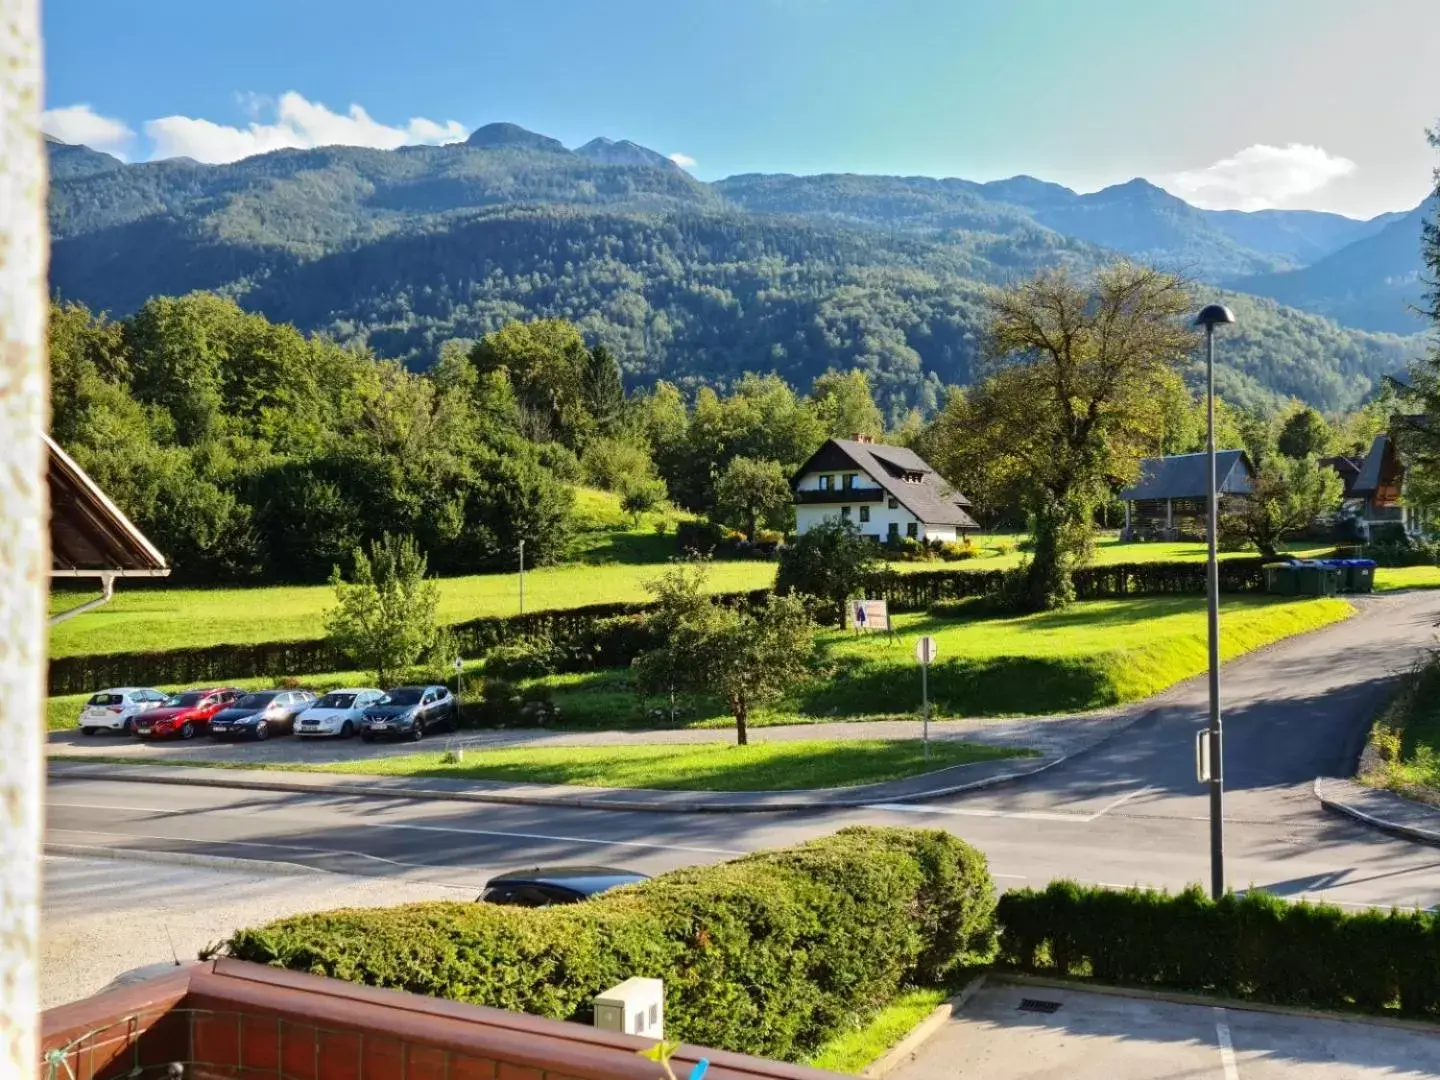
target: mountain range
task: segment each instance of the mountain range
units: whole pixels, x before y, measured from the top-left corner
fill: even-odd
[[[1349,407],[1421,349],[1424,324],[1408,307],[1423,296],[1419,227],[1435,203],[1365,221],[1311,211],[1206,211],[1139,179],[1086,194],[1024,175],[995,182],[844,174],[808,176],[746,174],[703,184],[663,155],[633,142],[597,138],[575,149],[511,123],[479,127],[464,143],[386,151],[351,147],[281,150],[214,167],[183,159],[129,164],[85,147],[50,141],[52,285],[57,294],[121,316],[153,296],[208,288],[236,297],[245,307],[421,364],[449,337],[474,337],[518,316],[568,317],[621,354],[630,380],[723,381],[747,370],[776,370],[800,384],[831,366],[866,367],[891,411],[933,404],[941,384],[968,381],[983,326],[982,289],[1052,265],[1092,268],[1118,253],[1173,268],[1235,300],[1244,314],[1227,348],[1222,386],[1232,396],[1261,406],[1294,395],[1326,408]]]

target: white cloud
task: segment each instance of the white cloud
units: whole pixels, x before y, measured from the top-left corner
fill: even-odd
[[[1323,147],[1291,143],[1284,147],[1255,144],[1201,169],[1183,171],[1159,178],[1156,183],[1196,206],[1207,209],[1257,210],[1290,205],[1357,169],[1354,161],[1328,153]]]
[[[122,157],[127,153],[136,133],[121,120],[100,115],[87,104],[77,104],[69,106],[45,110],[42,115],[41,126],[44,132],[67,143],[78,144]]]
[[[688,169],[693,168],[697,163],[696,159],[687,154],[680,152],[669,154],[669,159],[681,168]]]
[[[186,116],[169,116],[145,122],[144,130],[152,143],[152,158],[189,157],[204,163],[223,163],[282,148],[304,148],[337,144],[389,149],[416,144],[434,145],[464,140],[468,132],[457,121],[438,122],[424,118],[412,118],[403,127],[386,125],[372,118],[361,106],[354,104],[342,115],[291,90],[273,104],[274,122],[262,123],[257,114],[270,111],[270,103],[259,96],[247,95],[241,99],[255,118],[244,129]]]

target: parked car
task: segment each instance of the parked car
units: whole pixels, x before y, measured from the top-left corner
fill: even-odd
[[[370,688],[347,688],[328,692],[312,703],[299,715],[295,728],[296,735],[307,737],[351,737],[359,730],[364,721],[365,710],[379,701],[384,695],[381,690]]]
[[[200,731],[208,728],[211,717],[240,697],[243,692],[233,688],[222,687],[209,689],[192,689],[175,694],[159,706],[139,713],[134,717],[133,730],[137,736],[145,739],[192,738]]]
[[[594,866],[558,866],[508,872],[488,879],[477,901],[512,906],[539,907],[580,902],[613,888],[649,880],[647,875],[627,870]]]
[[[377,738],[405,738],[418,741],[426,734],[440,728],[454,729],[458,722],[458,710],[454,697],[446,687],[437,685],[421,686],[399,686],[388,691],[374,704],[364,710],[361,737],[367,742]]]
[[[82,709],[77,725],[84,736],[93,736],[103,730],[119,731],[127,735],[132,731],[135,714],[158,706],[167,700],[167,695],[152,688],[121,687],[100,691],[92,695]]]
[[[306,690],[267,690],[247,693],[213,716],[210,722],[210,736],[215,739],[244,738],[266,739],[272,735],[293,733],[296,716],[315,701],[315,694]]]

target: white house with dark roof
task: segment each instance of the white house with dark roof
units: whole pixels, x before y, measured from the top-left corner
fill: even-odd
[[[862,534],[880,542],[908,537],[918,540],[952,541],[980,527],[967,511],[971,503],[953,488],[927,463],[909,448],[886,446],[862,437],[852,440],[830,439],[791,477],[796,513],[796,534],[801,535],[823,520],[836,517],[853,522]]]

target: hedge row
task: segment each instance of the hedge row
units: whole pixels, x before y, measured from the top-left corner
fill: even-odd
[[[528,910],[473,903],[424,903],[395,908],[300,915],[236,934],[221,947],[230,956],[377,986],[589,1023],[592,996],[632,975],[664,979],[667,1038],[794,1061],[850,1025],[853,1017],[886,1004],[906,984],[942,985],[961,967],[993,953],[994,894],[983,854],[939,830],[852,828],[794,848],[762,853],[714,866],[683,869],[578,905]]]
[[[296,676],[342,670],[354,666],[323,639],[215,646],[154,652],[83,655],[52,660],[49,669],[49,695],[86,693],[103,686],[194,685],[279,675]],[[645,642],[637,619],[650,609],[650,604],[600,604],[577,608],[473,619],[450,627],[462,656],[475,657],[502,643],[547,636],[569,658],[566,670],[627,665]],[[1207,570],[1203,562],[1153,562],[1083,568],[1074,574],[1077,596],[1088,599],[1164,594],[1202,594]],[[871,586],[897,612],[926,610],[937,601],[988,595],[999,589],[1004,573],[997,570],[939,569],[909,573],[885,572]],[[1264,590],[1263,559],[1249,558],[1221,561],[1220,589],[1229,594]],[[765,589],[723,596],[734,603],[757,602],[766,595]]]
[[[1056,881],[1043,891],[1026,889],[1007,893],[999,900],[1000,964],[1015,970],[1064,977],[1089,977],[1101,982],[1219,994],[1233,998],[1329,1009],[1389,1010],[1416,1017],[1440,1018],[1440,920],[1433,913],[1364,911],[1351,914],[1333,906],[1288,902],[1262,891],[1228,895],[1215,902],[1196,887],[1174,896],[1149,890],[1116,891]]]

